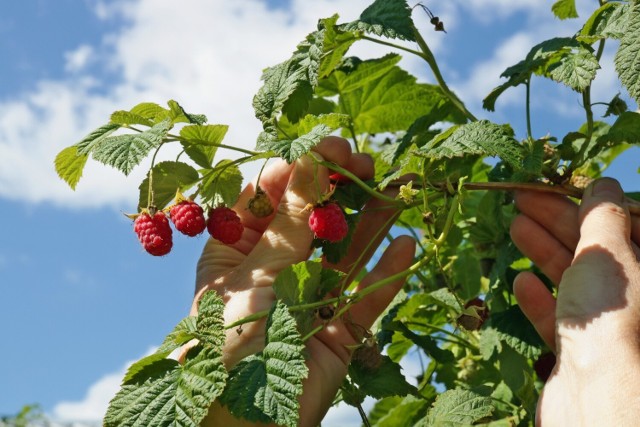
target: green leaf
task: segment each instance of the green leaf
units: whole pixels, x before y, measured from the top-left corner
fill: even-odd
[[[414,25],[411,16],[411,9],[405,0],[377,0],[363,11],[358,20],[344,25],[341,29],[352,31],[362,31],[390,38],[397,38],[412,41],[416,41],[413,31]]]
[[[586,49],[581,48],[575,53],[569,53],[561,57],[559,61],[551,64],[547,66],[547,72],[552,80],[562,83],[576,91],[581,92],[587,88],[595,78],[596,72],[600,67],[598,60],[593,53]]]
[[[186,140],[180,142],[188,156],[200,166],[206,168],[211,168],[214,157],[219,145],[222,143],[228,129],[228,125],[190,125],[183,127],[180,131],[180,136]]]
[[[328,114],[313,115],[309,114],[307,115],[299,122],[298,129],[299,135],[303,135],[311,132],[317,126],[322,124],[333,130],[336,130],[340,128],[345,128],[349,126],[351,122],[349,115],[334,113]]]
[[[338,15],[333,15],[332,17],[320,20],[320,26],[325,29],[323,48],[323,53],[318,70],[318,77],[321,78],[327,77],[340,63],[342,59],[352,44],[361,38],[360,32],[351,31],[345,31],[336,25]]]
[[[81,178],[84,167],[88,158],[88,154],[79,154],[77,145],[73,145],[62,150],[56,157],[54,163],[57,174],[63,180],[74,190],[75,190],[77,184]]]
[[[343,94],[354,91],[375,83],[389,73],[395,68],[402,58],[399,54],[391,53],[377,59],[372,59],[359,63],[355,69],[348,72],[338,71],[335,76],[337,88],[337,92]]]
[[[178,190],[185,191],[197,183],[200,177],[197,171],[191,166],[185,163],[172,161],[166,161],[156,164],[153,168],[151,172],[153,176],[153,203],[158,209],[162,209],[168,205],[174,198]],[[149,178],[148,174],[139,187],[139,208],[147,208],[149,192]]]
[[[223,404],[227,406],[232,414],[254,421],[268,422],[270,420],[278,424],[292,427],[297,426],[299,416],[298,412],[299,406],[298,397],[302,392],[302,381],[308,374],[303,355],[304,345],[297,331],[295,321],[282,301],[277,300],[267,320],[266,345],[262,353],[238,364],[230,373],[230,381],[220,400]]]
[[[485,120],[479,121],[456,127],[443,141],[436,138],[430,143],[418,150],[417,154],[434,159],[460,157],[471,155],[485,155],[498,157],[516,168],[520,168],[522,159],[522,148],[513,136],[513,132],[508,125],[498,125]]]
[[[122,427],[171,426],[197,427],[205,416],[212,401],[222,392],[227,376],[221,357],[221,348],[196,348],[189,351],[184,365],[180,365],[177,361],[169,359],[159,360],[145,367],[144,371],[136,377],[136,381],[125,384],[110,403],[104,421],[104,427]]]
[[[494,330],[497,334],[501,342],[507,344],[517,352],[529,359],[533,359],[540,355],[544,344],[540,337],[536,331],[518,306],[512,306],[506,310],[501,312],[492,313],[489,319],[486,329]]]
[[[214,291],[207,291],[202,297],[198,303],[198,312],[196,322],[198,336],[202,344],[206,346],[211,346],[217,348],[222,348],[225,340],[224,325],[224,302],[218,293]]]
[[[242,174],[238,166],[233,161],[224,159],[217,163],[214,169],[204,170],[204,177],[200,185],[199,193],[204,203],[211,202],[215,205],[218,204],[223,204],[227,206],[234,206],[240,193],[243,179]]]
[[[610,146],[623,143],[634,144],[640,144],[640,114],[636,112],[630,112],[628,111],[621,114],[609,129],[607,133],[597,138],[599,143],[606,140]]]
[[[449,427],[455,427],[471,425],[491,416],[494,410],[491,398],[479,394],[470,390],[457,388],[452,390],[448,390],[438,396],[434,404],[427,417],[428,426]]]
[[[132,125],[139,124],[150,127],[154,125],[153,121],[147,118],[137,114],[127,111],[120,110],[113,113],[110,118],[110,123],[119,125],[120,126]]]
[[[353,382],[357,384],[362,392],[375,398],[381,398],[389,396],[405,396],[416,392],[416,388],[407,382],[401,371],[400,365],[394,362],[387,356],[381,356],[381,363],[377,368],[371,369],[354,360],[349,366],[349,376]]]
[[[623,37],[627,21],[627,13],[630,4],[618,2],[606,2],[591,15],[578,34],[577,39],[586,43],[593,43],[598,40],[605,38],[619,39]]]
[[[430,357],[434,360],[440,363],[451,363],[454,359],[453,353],[449,350],[440,348],[435,339],[428,335],[419,335],[409,329],[404,323],[397,322],[389,325],[389,327],[399,331],[412,342],[423,350]]]
[[[95,147],[99,146],[103,140],[116,130],[120,128],[120,125],[112,123],[109,123],[96,129],[86,136],[79,142],[76,145],[79,155],[89,154]]]
[[[369,415],[369,420],[372,426],[379,427],[413,426],[421,418],[425,415],[428,407],[428,400],[410,395],[403,398],[395,396],[385,398],[377,402]]]
[[[154,353],[139,360],[131,365],[128,369],[123,380],[123,384],[134,382],[137,380],[138,375],[146,370],[148,366],[153,365],[160,360],[165,359],[170,353],[197,336],[197,331],[195,317],[190,316],[181,320],[170,334],[166,336],[161,346]]]
[[[144,102],[136,105],[129,112],[133,114],[150,120],[154,123],[159,123],[165,120],[169,117],[169,110],[166,109],[155,103],[148,102]]]
[[[103,139],[98,146],[93,149],[93,158],[98,161],[115,168],[128,175],[134,167],[140,163],[143,158],[147,156],[152,149],[158,147],[162,142],[171,127],[171,122],[166,120],[139,134],[128,134],[109,137]]]
[[[322,300],[327,293],[338,286],[344,277],[343,273],[333,270],[323,268],[319,260],[317,261],[305,261],[286,268],[278,274],[273,284],[273,288],[277,298],[283,302],[288,306],[292,306],[316,302]],[[305,310],[292,313],[297,323],[300,334],[305,335],[311,330],[315,317],[312,310]]]
[[[325,137],[331,134],[334,130],[322,123],[313,127],[311,131],[293,140],[283,139],[278,139],[270,135],[263,132],[258,142],[257,149],[265,151],[269,150],[273,151],[289,163],[292,163],[303,155],[307,153]]]
[[[640,68],[640,3],[634,2],[628,14],[628,19],[626,28],[614,60],[616,70],[622,83],[636,103],[640,103],[640,78],[638,72]]]
[[[202,125],[206,123],[207,119],[205,115],[193,114],[186,113],[185,111],[179,103],[173,100],[169,100],[168,105],[170,109],[168,118],[171,119],[172,123],[188,123]]]
[[[575,0],[557,0],[552,6],[552,11],[556,17],[562,20],[570,18],[577,18],[578,16],[575,4]]]

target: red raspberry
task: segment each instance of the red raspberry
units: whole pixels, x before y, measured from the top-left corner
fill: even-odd
[[[134,221],[134,230],[137,235],[139,240],[146,251],[152,255],[156,256],[160,256],[168,254],[172,247],[172,231],[166,215],[161,211],[157,211],[153,217],[146,212],[141,213]]]
[[[315,234],[317,238],[327,240],[331,242],[337,242],[342,240],[348,233],[348,226],[343,212],[339,205],[335,203],[328,203],[326,204],[314,207],[309,219],[309,227]]]
[[[552,352],[548,352],[541,355],[534,363],[534,369],[536,373],[542,382],[546,382],[550,376],[554,367],[556,363],[556,356]]]
[[[191,236],[195,236],[201,234],[206,227],[206,223],[203,210],[197,203],[189,200],[184,200],[170,208],[170,217],[177,230],[186,235]]]
[[[209,217],[207,221],[207,228],[212,237],[226,244],[233,244],[240,240],[244,229],[242,222],[236,212],[227,207],[217,207],[209,211]]]

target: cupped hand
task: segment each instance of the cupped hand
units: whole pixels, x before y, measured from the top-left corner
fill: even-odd
[[[225,303],[224,322],[230,324],[251,314],[269,309],[275,298],[272,285],[277,274],[284,268],[307,259],[311,253],[311,246],[314,236],[308,225],[309,211],[304,208],[329,190],[329,171],[315,162],[311,156],[337,164],[364,180],[372,178],[374,173],[372,160],[368,156],[351,152],[350,146],[346,140],[336,137],[328,137],[315,147],[313,153],[302,157],[291,165],[281,160],[265,169],[259,183],[277,209],[267,218],[257,218],[246,208],[258,185],[254,181],[243,190],[234,209],[242,219],[245,229],[240,241],[232,245],[225,245],[211,239],[206,244],[197,268],[196,291],[192,313],[196,313],[198,300],[205,291],[214,290],[221,295]],[[317,425],[328,409],[345,375],[350,358],[350,347],[360,342],[361,336],[354,336],[353,329],[337,318],[307,341],[309,375],[304,384],[304,390],[300,400],[300,425]],[[326,266],[345,272],[356,271],[365,264],[385,236],[397,211],[377,199],[372,199],[364,208],[365,212],[358,223],[349,252],[339,264]],[[227,332],[223,358],[228,370],[247,356],[260,351],[264,345],[265,320],[244,324],[241,334],[230,328]],[[415,248],[413,239],[402,235],[391,243],[375,267],[358,285],[361,289],[379,280],[405,270],[412,264]],[[373,292],[351,308],[348,321],[367,329],[390,302],[404,282],[400,280]],[[203,425],[244,425],[215,403]],[[368,246],[373,235],[374,243]],[[366,248],[368,253],[362,256]]]

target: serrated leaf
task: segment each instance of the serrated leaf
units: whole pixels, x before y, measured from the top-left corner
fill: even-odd
[[[381,356],[381,364],[376,368],[372,369],[364,366],[356,361],[352,361],[348,368],[349,376],[353,382],[359,386],[359,389],[367,395],[376,398],[381,398],[389,396],[405,396],[416,392],[416,388],[407,382],[401,371],[400,365],[394,362],[387,356]]]
[[[104,427],[132,427],[163,426],[197,427],[205,416],[211,403],[223,391],[227,374],[221,359],[221,348],[201,348],[197,347],[189,351],[184,366],[171,359],[159,360],[145,367],[144,374],[136,376],[136,381],[124,385],[110,403],[104,421]]]
[[[346,31],[335,25],[339,15],[333,15],[332,17],[320,20],[320,24],[325,30],[323,48],[323,52],[318,69],[318,77],[323,78],[329,75],[340,63],[342,59],[352,44],[361,38],[360,32]]]
[[[273,288],[277,298],[282,301],[288,306],[292,306],[316,302],[322,300],[327,293],[338,286],[343,278],[344,274],[335,270],[324,269],[319,261],[305,261],[286,268],[277,275],[273,284]],[[315,317],[312,310],[295,311],[292,314],[297,323],[300,334],[305,335],[311,330]]]
[[[411,9],[405,0],[377,0],[364,10],[357,21],[346,24],[344,24],[342,28],[349,31],[362,31],[390,38],[397,38],[411,41],[415,41],[415,37],[413,31],[414,25],[411,16]]]
[[[170,353],[197,336],[197,330],[195,321],[195,317],[190,316],[183,319],[179,322],[169,335],[166,336],[163,342],[156,352],[139,360],[131,365],[128,369],[122,381],[123,384],[137,381],[137,377],[143,373],[149,365],[153,365],[158,361],[166,358]]]
[[[113,113],[110,118],[110,123],[111,123],[123,126],[124,125],[130,125],[139,124],[150,127],[154,125],[153,121],[147,118],[129,111],[120,110]]]
[[[237,416],[242,416],[252,421],[267,422],[271,420],[279,425],[295,427],[298,422],[298,397],[302,392],[302,381],[308,374],[303,355],[304,345],[297,331],[295,321],[282,301],[276,301],[267,320],[266,345],[262,353],[239,364],[231,371],[229,385],[221,397],[221,402],[228,407],[231,413]]]
[[[241,171],[233,161],[225,159],[218,162],[213,169],[203,171],[204,176],[199,188],[199,193],[204,203],[211,202],[214,204],[223,204],[227,206],[234,206],[240,193],[243,179]]]
[[[632,144],[640,144],[640,114],[636,112],[631,112],[627,111],[622,113],[608,130],[608,132],[598,137],[598,142],[600,143],[606,140],[610,145],[625,143]]]
[[[458,126],[449,136],[442,140],[435,139],[416,152],[420,155],[434,159],[460,157],[471,155],[493,156],[498,157],[516,168],[520,168],[523,156],[522,148],[513,136],[513,132],[508,125],[498,125],[485,120]]]
[[[189,157],[200,166],[206,168],[211,168],[212,162],[219,146],[222,142],[228,130],[228,125],[190,125],[183,127],[180,131],[180,136],[185,139],[181,143]]]
[[[603,38],[621,39],[624,34],[624,30],[626,26],[627,18],[626,11],[628,10],[629,4],[617,2],[607,2],[596,10],[586,22],[578,34],[576,39],[588,43],[592,43]]]
[[[577,18],[578,16],[575,4],[575,0],[557,0],[552,6],[552,11],[556,17],[562,20],[570,18]]]
[[[166,120],[139,134],[128,134],[109,137],[104,138],[92,151],[93,158],[98,161],[115,168],[128,175],[135,166],[139,164],[144,157],[154,148],[158,147],[162,142],[171,127],[171,122]]]
[[[394,53],[390,53],[378,59],[374,59],[361,62],[355,69],[349,72],[338,72],[336,76],[337,90],[339,93],[344,94],[364,87],[371,83],[380,79],[393,70],[403,57]]]
[[[120,128],[120,125],[112,123],[108,123],[96,129],[83,138],[81,141],[76,144],[77,149],[79,154],[88,154],[96,147],[107,137],[116,130]]]
[[[88,154],[79,154],[77,144],[66,148],[59,152],[54,161],[55,169],[59,177],[63,180],[74,190],[75,190],[77,184],[81,178],[84,167],[88,158]]]
[[[432,408],[429,412],[427,418],[428,426],[449,427],[457,427],[471,425],[483,419],[491,416],[494,410],[491,398],[479,394],[469,390],[457,388],[458,389],[448,390],[438,396]]]
[[[349,115],[334,113],[328,114],[313,115],[309,114],[302,118],[298,125],[298,132],[300,136],[311,132],[318,125],[322,124],[333,130],[335,130],[349,126],[351,122]]]
[[[195,114],[190,114],[185,111],[179,103],[174,100],[168,100],[169,112],[169,119],[174,123],[188,123],[202,125],[207,122],[207,118],[205,115]]]
[[[562,56],[560,60],[547,66],[547,71],[551,79],[567,86],[579,92],[584,91],[591,83],[595,79],[596,71],[601,68],[595,55],[586,49],[582,48],[575,53],[569,53]]]
[[[157,164],[152,168],[153,182],[153,203],[158,209],[162,209],[168,205],[174,198],[177,190],[184,191],[190,188],[198,182],[200,177],[197,171],[191,166],[185,163],[173,161],[166,161]],[[149,178],[148,174],[139,187],[139,208],[146,208],[149,200]]]
[[[507,344],[517,352],[527,358],[533,359],[541,354],[541,350],[545,345],[536,331],[518,306],[512,306],[504,311],[491,314],[486,329],[491,329],[495,331],[499,337],[501,342]]]
[[[136,105],[130,111],[132,114],[140,116],[153,121],[155,123],[161,122],[169,117],[169,110],[166,109],[155,103],[148,102],[144,102]]]
[[[381,400],[375,405],[369,416],[369,420],[373,427],[384,427],[413,426],[421,418],[425,415],[428,407],[428,400],[410,395],[403,398],[397,397],[388,397]]]
[[[257,150],[268,150],[274,152],[289,163],[291,163],[298,159],[303,155],[307,153],[325,137],[331,134],[334,130],[322,123],[313,127],[311,131],[293,140],[285,139],[278,139],[266,133],[262,133],[257,146]]]
[[[387,327],[391,328],[400,332],[414,344],[421,348],[428,356],[440,363],[450,363],[455,359],[453,353],[449,350],[440,348],[435,339],[428,335],[419,335],[412,331],[402,322],[394,322]]]
[[[205,346],[212,346],[218,348],[222,348],[225,340],[223,311],[224,313],[224,302],[217,292],[213,291],[207,291],[202,297],[198,303],[198,312],[196,322],[198,336],[201,342]]]
[[[619,48],[616,53],[614,61],[616,70],[622,83],[636,103],[640,103],[640,78],[638,72],[640,68],[640,3],[636,2],[630,8],[628,15],[625,32],[621,40]]]

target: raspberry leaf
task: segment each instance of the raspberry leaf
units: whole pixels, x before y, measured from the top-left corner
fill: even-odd
[[[74,190],[82,175],[88,156],[87,154],[79,154],[77,145],[73,145],[62,150],[56,157],[54,162],[56,171],[59,177],[62,179]]]
[[[381,356],[381,360],[380,365],[376,368],[371,369],[354,360],[349,366],[349,376],[354,383],[358,385],[359,389],[367,395],[377,398],[381,398],[389,396],[404,396],[417,392],[416,388],[407,382],[401,371],[400,365],[394,362],[387,356]]]
[[[202,171],[203,175],[203,179],[199,188],[199,193],[202,199],[203,203],[211,202],[215,205],[222,203],[227,206],[234,206],[240,193],[243,179],[241,171],[235,163],[230,160],[222,160],[212,169]]]
[[[93,150],[93,158],[102,163],[113,167],[128,175],[134,167],[140,163],[142,159],[146,157],[152,149],[158,147],[163,141],[172,125],[170,120],[166,119],[143,132],[138,134],[126,134],[104,138]]]
[[[562,20],[570,18],[577,18],[578,15],[575,4],[575,0],[557,0],[552,6],[552,11],[555,15],[557,17]]]
[[[274,152],[289,163],[292,163],[303,155],[307,153],[325,137],[331,134],[335,130],[325,124],[321,123],[314,126],[311,131],[292,140],[286,139],[279,139],[269,134],[262,132],[258,142],[257,149],[265,151],[269,150]]]
[[[221,144],[228,130],[228,125],[189,125],[184,127],[180,131],[180,136],[185,139],[181,143],[189,157],[193,160],[200,166],[206,168],[210,168],[214,157],[220,143]]]
[[[152,120],[137,114],[133,113],[129,111],[119,110],[112,113],[110,120],[111,123],[123,126],[140,124],[146,126],[151,127],[155,124]]]
[[[292,306],[316,302],[322,300],[329,291],[339,286],[340,282],[344,277],[343,273],[334,270],[324,269],[319,261],[305,261],[286,268],[279,273],[274,282],[273,286],[276,297],[288,306]],[[304,335],[311,330],[314,319],[313,310],[306,310],[304,311],[296,311],[292,313],[297,323],[299,332]]]
[[[205,416],[211,403],[223,390],[227,375],[221,360],[221,349],[209,347],[195,347],[189,351],[184,365],[170,359],[159,360],[145,367],[135,380],[125,384],[110,403],[104,421],[105,427],[140,427],[154,425],[168,425],[197,427]]]
[[[263,352],[240,363],[230,372],[228,384],[220,400],[234,415],[246,418],[252,421],[273,422],[279,425],[294,427],[298,425],[299,409],[298,397],[302,391],[302,382],[308,373],[303,354],[304,345],[296,328],[296,323],[283,302],[276,301],[267,320],[266,345]]]
[[[207,122],[207,118],[205,115],[197,114],[193,114],[187,113],[179,103],[174,100],[168,100],[169,111],[168,116],[172,123],[185,123],[202,125]]]
[[[318,72],[318,77],[321,78],[327,77],[340,63],[343,57],[353,43],[361,38],[360,32],[354,31],[346,31],[335,24],[339,15],[333,15],[332,17],[320,20],[320,24],[325,30],[323,48],[323,53]]]
[[[600,39],[607,38],[619,39],[623,36],[626,25],[627,16],[626,13],[629,7],[629,4],[617,2],[607,2],[597,9],[586,22],[578,34],[577,39],[586,43],[592,43]]]
[[[547,66],[547,73],[552,80],[562,83],[576,91],[581,92],[587,88],[595,78],[596,72],[600,67],[598,60],[592,52],[585,48],[581,47],[574,53],[568,53],[562,56],[559,61],[551,64]]]
[[[623,85],[628,91],[631,96],[636,102],[640,102],[640,82],[637,71],[640,67],[640,3],[634,2],[627,13],[628,19],[624,33],[614,60],[616,70]]]
[[[377,0],[363,11],[358,20],[344,25],[341,29],[352,31],[362,31],[390,38],[397,38],[412,41],[416,41],[413,32],[414,25],[411,16],[411,9],[405,0]]]
[[[153,168],[151,172],[153,176],[153,194],[154,198],[153,203],[157,208],[162,209],[168,205],[174,199],[177,190],[185,191],[198,182],[200,177],[198,172],[191,166],[185,163],[172,161],[166,161],[156,164]],[[139,187],[139,208],[146,208],[148,203],[149,187],[149,177],[148,174]]]
[[[468,425],[475,424],[484,418],[491,416],[495,410],[490,397],[483,396],[471,390],[457,388],[446,391],[438,396],[433,406],[424,420],[418,423],[419,426],[448,425]]]
[[[488,330],[493,331],[484,338],[481,335],[481,348],[484,347],[484,354],[490,354],[493,347],[494,350],[500,350],[499,345],[507,344],[517,352],[527,358],[534,359],[541,354],[544,343],[539,336],[533,327],[528,321],[518,306],[511,306],[506,310],[492,314],[486,323],[483,331]],[[482,343],[484,339],[489,340],[490,343]],[[497,337],[497,341],[491,337]]]
[[[415,153],[433,159],[460,157],[471,155],[496,156],[516,168],[520,168],[523,156],[520,144],[514,139],[512,130],[509,125],[498,125],[485,120],[475,122],[451,128],[440,136],[435,138]]]

